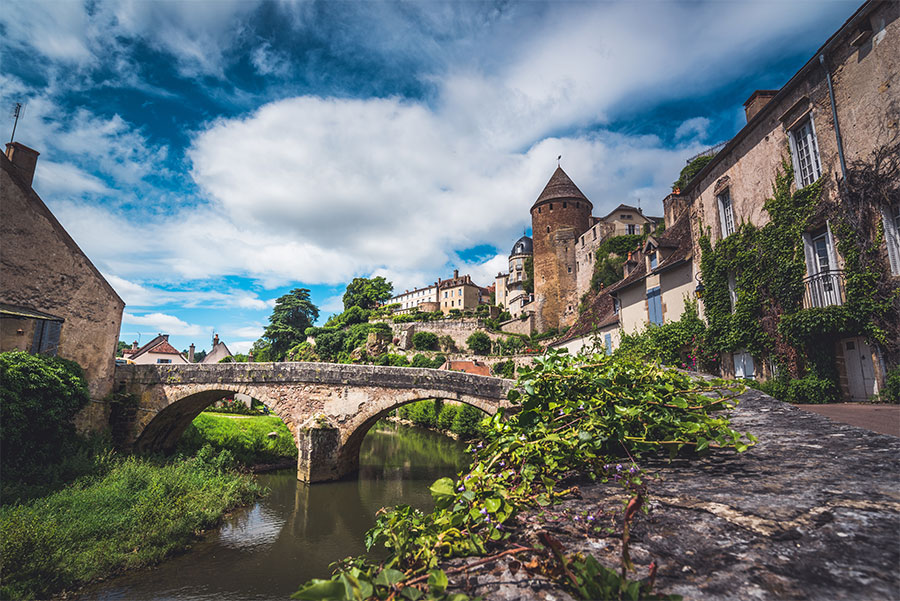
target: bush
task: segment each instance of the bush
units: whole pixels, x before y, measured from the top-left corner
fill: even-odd
[[[687,164],[680,173],[679,179],[674,182],[672,188],[674,193],[676,189],[680,191],[685,189],[692,179],[713,159],[715,155],[704,155],[696,158]]]
[[[252,417],[248,419],[233,419],[205,412],[194,419],[180,439],[177,449],[181,454],[192,455],[197,453],[206,446],[219,450],[226,450],[238,462],[247,466],[262,463],[275,463],[288,459],[296,458],[297,452],[293,436],[281,419],[274,415]],[[267,433],[274,432],[278,433],[276,437],[269,438]]]
[[[39,482],[45,478],[47,469],[58,464],[79,442],[72,419],[90,401],[82,369],[77,363],[56,357],[33,355],[19,351],[0,353],[0,459],[4,481]]]
[[[470,405],[464,404],[458,407],[458,411],[454,417],[451,430],[463,439],[469,439],[482,434],[481,423],[486,414],[479,409]]]
[[[437,417],[441,407],[440,401],[434,400],[426,400],[407,404],[400,407],[399,412],[400,417],[408,420],[419,426],[427,428],[434,428],[437,424]]]
[[[888,371],[884,388],[879,395],[880,400],[887,402],[900,403],[900,366],[896,366]]]
[[[434,333],[422,331],[424,332],[417,332],[413,335],[412,340],[413,347],[417,350],[437,350],[438,338]]]
[[[509,379],[515,379],[515,363],[512,359],[499,362],[493,365],[491,371],[496,376]]]
[[[481,331],[474,331],[467,339],[467,344],[469,348],[473,353],[483,355],[489,354],[492,346],[490,337],[485,333]]]
[[[449,335],[441,335],[438,340],[441,349],[446,352],[457,352],[458,350],[455,342],[453,338]]]
[[[437,426],[440,430],[450,431],[452,430],[454,421],[459,410],[459,405],[446,403],[442,405],[440,414],[438,415]]]
[[[813,373],[810,373],[800,379],[791,380],[788,385],[784,400],[790,403],[823,403],[836,402],[840,400],[840,394],[837,385],[830,379],[820,377]]]
[[[383,353],[375,358],[373,362],[375,365],[384,366],[408,367],[410,364],[406,356],[397,354]]]
[[[688,301],[679,320],[658,326],[649,326],[643,331],[633,334],[622,333],[617,353],[629,355],[646,360],[657,361],[663,364],[694,370],[712,371],[717,369],[718,359],[714,353],[704,350],[704,342],[706,335],[706,325],[699,315],[696,301]]]

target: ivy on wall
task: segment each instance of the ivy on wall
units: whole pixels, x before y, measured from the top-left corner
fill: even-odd
[[[791,191],[794,174],[790,161],[784,157],[775,178],[772,197],[763,204],[772,221],[761,227],[743,222],[734,233],[712,246],[709,229],[700,238],[702,280],[705,286],[704,307],[709,325],[705,342],[709,350],[724,353],[746,348],[757,360],[772,359],[781,379],[804,377],[791,383],[815,396],[836,399],[838,392],[834,350],[834,339],[844,335],[864,335],[880,344],[890,365],[898,364],[897,348],[900,324],[900,287],[891,277],[882,252],[883,234],[879,209],[897,201],[900,145],[880,147],[873,155],[873,161],[853,164],[835,202],[823,201],[824,179],[802,189]],[[802,309],[806,268],[802,235],[813,226],[828,221],[844,264],[846,302],[842,305]]]

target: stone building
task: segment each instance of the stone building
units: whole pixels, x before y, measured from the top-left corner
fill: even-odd
[[[708,232],[713,246],[746,222],[760,227],[770,220],[764,208],[784,156],[793,163],[796,190],[820,180],[824,182],[824,204],[837,202],[850,165],[871,159],[874,150],[898,142],[900,125],[900,2],[868,1],[852,16],[780,90],[756,90],[745,103],[747,123],[680,193],[666,198],[666,215],[688,208],[692,229],[694,270],[699,271],[699,237]],[[833,226],[825,217],[816,219],[802,236],[807,268],[803,306],[806,310],[845,304],[844,259],[838,254]],[[844,397],[863,400],[877,393],[885,372],[884,350],[859,332],[847,332],[834,341],[834,353]],[[880,204],[878,218],[885,234],[884,261],[890,265],[896,284],[900,271],[900,202],[896,199],[869,199]],[[722,357],[725,374],[768,377],[772,366],[760,365],[743,349]]]
[[[570,325],[577,315],[578,298],[577,294],[575,249],[578,239],[592,224],[591,214],[593,205],[559,166],[531,208],[534,261],[534,301],[531,307],[535,317],[535,328],[541,332]]]
[[[112,391],[117,344],[124,302],[69,235],[33,189],[32,182],[39,153],[17,142],[7,145],[6,155],[0,156],[0,238],[2,245],[0,256],[0,351],[18,350],[55,355],[78,362],[84,369],[91,398],[98,401]],[[92,416],[84,415],[81,426],[98,425]]]
[[[508,311],[514,318],[518,318],[522,313],[524,309],[533,299],[533,294],[526,291],[525,287],[527,278],[526,267],[527,260],[533,257],[533,241],[529,236],[523,235],[513,246],[509,256],[508,273],[501,273],[496,276],[495,283],[496,289],[495,304]]]
[[[407,290],[401,294],[397,294],[385,303],[389,305],[394,304],[400,305],[394,311],[395,314],[402,314],[414,312],[418,310],[424,312],[430,312],[434,304],[438,302],[438,282],[432,285],[412,290]]]
[[[159,334],[144,345],[138,348],[135,341],[130,349],[123,350],[123,357],[131,361],[136,364],[185,364],[189,363],[188,359],[180,352],[171,345],[168,340],[169,334]]]
[[[208,352],[200,362],[206,364],[215,364],[226,358],[234,356],[232,354],[224,342],[220,341],[218,334],[214,334],[211,350]]]
[[[472,281],[470,275],[460,276],[458,270],[454,270],[452,279],[438,281],[438,300],[440,304],[440,309],[445,315],[454,310],[465,311],[474,309],[479,305],[489,302],[489,292]]]

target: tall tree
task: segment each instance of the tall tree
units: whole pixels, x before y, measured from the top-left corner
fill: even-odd
[[[318,309],[310,300],[310,290],[303,288],[298,288],[277,299],[273,312],[269,319],[270,323],[266,328],[263,337],[269,344],[268,360],[279,361],[284,359],[289,349],[296,344],[305,340],[305,330],[313,325],[319,314]]]
[[[354,306],[360,307],[363,309],[371,309],[390,298],[393,290],[393,283],[386,281],[381,275],[374,278],[354,278],[347,288],[343,298],[344,309],[346,310]]]

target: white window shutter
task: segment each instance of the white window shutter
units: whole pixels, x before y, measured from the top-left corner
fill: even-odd
[[[719,212],[720,220],[720,227],[721,237],[725,238],[728,234],[726,227],[726,223],[725,210],[723,203],[720,196],[716,196],[716,200]]]
[[[883,222],[885,235],[885,241],[887,248],[891,271],[892,275],[900,275],[900,232],[890,214],[886,213],[882,211]]]
[[[817,262],[813,248],[811,237],[809,233],[803,233],[802,236],[804,253],[807,266],[807,275],[815,275],[818,271]]]
[[[827,250],[828,252],[830,269],[834,270],[838,269],[838,264],[836,254],[836,248],[830,226],[830,222],[826,222],[826,228]]]

